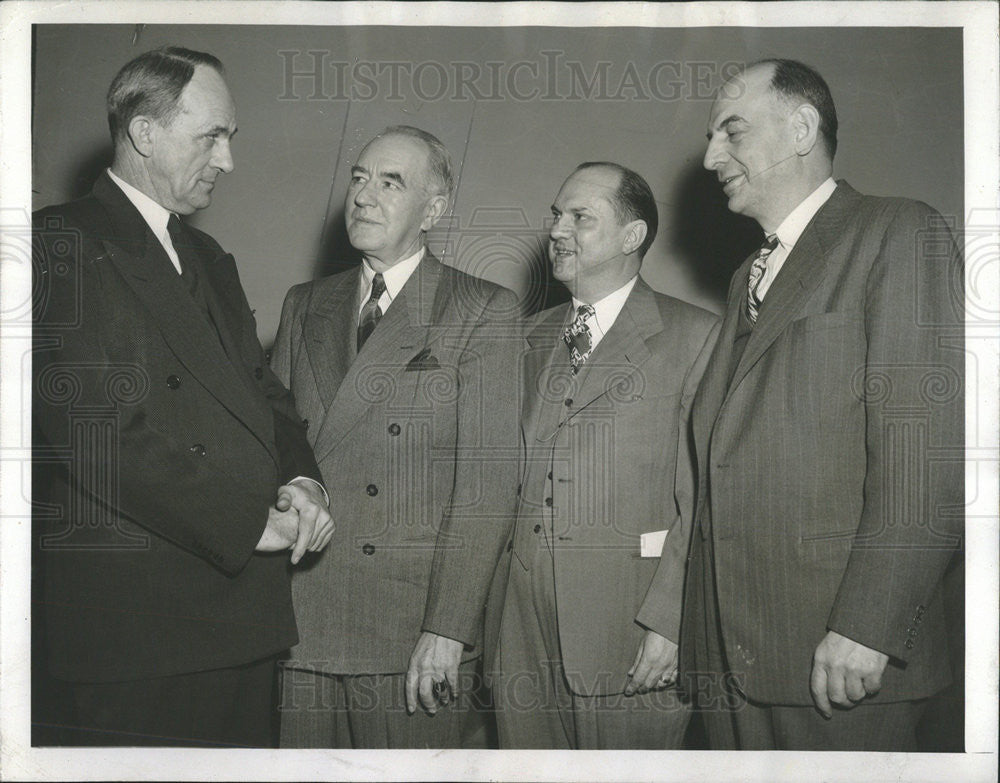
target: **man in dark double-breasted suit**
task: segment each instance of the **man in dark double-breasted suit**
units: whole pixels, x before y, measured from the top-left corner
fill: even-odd
[[[573,294],[573,301],[538,314],[528,326],[523,364],[522,463],[516,525],[498,568],[488,610],[487,633],[500,742],[503,748],[604,749],[679,748],[690,713],[670,685],[675,677],[686,545],[692,519],[692,476],[685,432],[691,402],[714,339],[716,317],[694,306],[654,291],[637,275],[644,255],[656,235],[657,207],[647,184],[637,173],[613,163],[583,164],[566,180],[554,201],[549,253],[554,275]],[[660,557],[664,537],[685,542]]]
[[[926,205],[905,199],[868,197],[831,177],[837,130],[836,114],[827,84],[814,70],[796,61],[772,60],[752,65],[724,85],[712,108],[705,167],[716,172],[732,210],[758,220],[769,240],[735,272],[721,333],[692,409],[699,482],[697,525],[693,535],[682,632],[682,664],[706,721],[711,747],[759,749],[916,750],[915,728],[923,703],[951,679],[940,581],[952,557],[961,548],[963,415],[962,266],[942,217]]]
[[[286,558],[276,552],[294,547],[291,561],[322,547],[333,533],[319,474],[289,394],[267,367],[233,258],[205,233],[184,226],[178,217],[208,206],[217,176],[234,168],[228,142],[235,129],[235,109],[216,57],[169,47],[142,55],[123,67],[111,85],[107,106],[115,148],[114,162],[83,200],[42,210],[35,217],[36,310],[33,378],[36,564],[45,576],[35,607],[46,628],[34,662],[46,660],[53,676],[66,684],[68,698],[55,715],[38,715],[72,733],[65,741],[76,744],[272,745],[273,685],[277,655],[296,641]]]
[[[464,719],[469,716],[474,660],[481,654],[480,628],[488,584],[512,518],[516,480],[516,342],[510,323],[518,309],[512,292],[442,264],[425,247],[425,235],[447,209],[453,188],[450,155],[433,135],[407,125],[387,128],[364,147],[354,167],[345,207],[349,238],[365,259],[358,268],[294,288],[287,295],[273,354],[273,367],[294,391],[337,515],[338,530],[330,547],[293,576],[293,595],[302,638],[283,670],[282,745],[288,747],[459,747]]]

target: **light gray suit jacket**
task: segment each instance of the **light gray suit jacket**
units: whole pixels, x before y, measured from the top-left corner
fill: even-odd
[[[355,349],[360,268],[292,288],[286,297],[272,360],[276,373],[298,391],[297,409],[308,422],[308,435],[329,492],[336,533],[323,553],[305,558],[293,576],[293,597],[301,642],[292,651],[292,666],[341,674],[402,673],[422,629],[464,642],[469,657],[478,653],[482,613],[489,582],[512,520],[516,481],[516,423],[513,404],[517,343],[512,320],[517,314],[517,300],[511,291],[445,266],[427,254],[393,302],[358,355]]]
[[[498,635],[509,569],[526,568],[539,542],[531,533],[539,525],[553,554],[559,640],[567,679],[574,693],[590,695],[622,692],[645,626],[677,641],[685,561],[693,514],[693,483],[690,452],[685,434],[690,405],[716,336],[718,319],[709,312],[652,290],[640,277],[615,322],[576,376],[572,376],[562,333],[571,316],[571,308],[563,304],[537,315],[528,331],[523,362],[523,410],[521,430],[525,450],[515,532],[510,549],[500,563],[487,617],[488,657]],[[640,558],[640,535],[665,529],[683,545],[665,550],[665,558]]]

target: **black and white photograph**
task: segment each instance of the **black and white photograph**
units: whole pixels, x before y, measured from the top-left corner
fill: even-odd
[[[997,780],[1000,298],[1000,119],[997,2],[562,3],[233,2],[11,2],[2,5],[0,205],[0,500],[0,777],[12,780]]]

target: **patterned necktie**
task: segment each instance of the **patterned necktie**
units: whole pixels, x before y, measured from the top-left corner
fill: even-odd
[[[578,306],[575,319],[563,333],[563,339],[569,350],[573,374],[577,373],[592,351],[592,342],[590,330],[585,322],[596,314],[594,308],[588,304]]]
[[[382,312],[378,304],[379,300],[386,289],[382,273],[376,273],[372,282],[371,294],[361,309],[357,334],[357,351],[359,352],[382,316]]]
[[[767,259],[778,244],[778,239],[776,233],[767,237],[766,241],[758,251],[752,262],[748,280],[747,305],[747,315],[751,324],[755,324],[758,316],[759,309],[762,303],[762,299],[757,293],[765,272]]]

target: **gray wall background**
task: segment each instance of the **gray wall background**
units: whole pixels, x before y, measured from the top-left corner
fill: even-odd
[[[453,210],[430,240],[445,262],[518,290],[528,311],[565,296],[557,285],[549,285],[543,251],[549,207],[561,183],[579,161],[616,160],[647,178],[660,207],[660,230],[642,269],[652,287],[718,311],[732,270],[761,239],[755,223],[728,213],[714,177],[700,167],[712,94],[734,64],[770,56],[797,58],[815,66],[828,81],[837,105],[841,131],[834,173],[865,193],[911,196],[929,203],[961,225],[963,212],[963,88],[961,28],[509,28],[132,25],[35,25],[33,75],[33,192],[35,208],[84,195],[111,155],[103,99],[113,74],[130,58],[156,46],[174,44],[212,52],[224,62],[238,112],[234,172],[219,181],[212,205],[192,219],[236,256],[263,343],[272,341],[287,288],[356,263],[343,229],[343,203],[351,164],[368,138],[386,124],[414,124],[438,135],[451,151],[462,176]],[[290,72],[312,73],[318,64],[322,74],[292,77]]]

